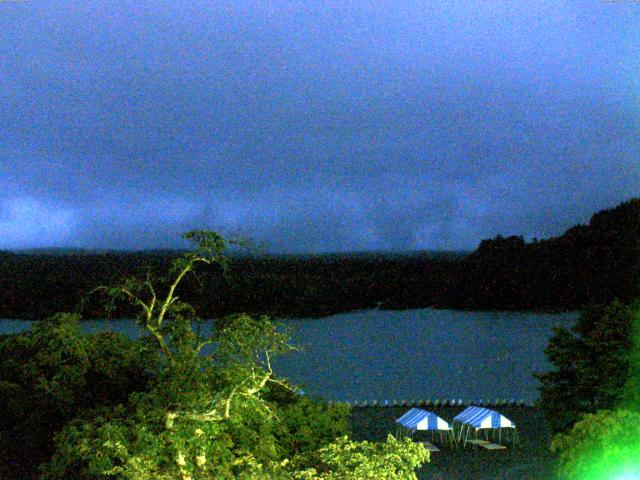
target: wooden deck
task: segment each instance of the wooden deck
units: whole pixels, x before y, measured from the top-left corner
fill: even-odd
[[[490,450],[505,450],[508,448],[507,447],[502,445],[490,443],[486,443],[482,444],[479,444],[479,446],[485,449]]]
[[[478,446],[487,450],[502,450],[507,449],[507,447],[502,445],[491,443],[485,440],[479,439],[470,439],[472,440],[467,440],[467,443],[471,444],[475,447],[477,448]]]
[[[417,442],[423,444],[428,451],[432,453],[440,452],[440,449],[436,446],[429,442],[425,441],[421,442]]]
[[[489,444],[490,442],[480,439],[470,439],[465,442],[474,445],[480,445]]]

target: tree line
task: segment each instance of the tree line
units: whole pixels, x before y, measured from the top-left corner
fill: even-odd
[[[616,298],[626,302],[640,294],[640,199],[633,199],[614,208],[595,213],[588,224],[574,226],[558,237],[527,242],[521,236],[497,237],[482,241],[476,250],[470,253],[356,254],[314,255],[303,256],[249,255],[233,257],[224,276],[214,269],[185,281],[183,296],[206,318],[215,318],[240,311],[277,317],[324,316],[341,312],[379,307],[388,309],[435,308],[522,310],[573,310],[590,302],[607,303]],[[120,277],[140,275],[147,271],[163,272],[181,252],[160,251],[156,252],[115,252],[63,255],[48,253],[19,254],[0,251],[0,318],[40,319],[60,311],[77,311],[84,293],[98,285],[108,283]],[[96,316],[99,312],[90,308],[82,313],[87,317]],[[121,313],[133,315],[133,309]]]

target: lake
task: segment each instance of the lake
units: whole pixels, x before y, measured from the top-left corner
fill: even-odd
[[[537,383],[532,374],[551,368],[543,354],[554,325],[570,327],[578,316],[577,312],[558,313],[506,312],[475,312],[450,310],[421,309],[397,311],[371,310],[340,314],[320,319],[291,319],[284,322],[291,330],[293,344],[304,349],[273,361],[276,372],[301,386],[306,393],[333,400],[350,401],[384,401],[420,399],[462,399],[468,401],[510,399],[532,402],[538,398]],[[92,320],[83,322],[84,327],[91,332],[112,329],[134,337],[139,334],[133,320]],[[0,320],[0,334],[27,330],[30,321]]]

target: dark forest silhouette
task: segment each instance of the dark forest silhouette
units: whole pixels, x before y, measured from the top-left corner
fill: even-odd
[[[379,306],[389,309],[403,309],[429,307],[466,309],[535,310],[575,310],[588,303],[607,303],[616,298],[626,302],[640,294],[640,199],[632,199],[613,208],[594,213],[588,225],[574,226],[558,237],[527,243],[521,236],[499,237],[482,241],[477,249],[469,254],[436,254],[427,252],[403,255],[359,254],[235,257],[224,277],[215,271],[187,283],[183,299],[195,305],[202,317],[213,318],[239,311],[283,317],[318,316]],[[97,286],[127,275],[142,275],[149,269],[156,272],[164,271],[178,253],[167,251],[142,253],[20,253],[0,252],[0,318],[40,319],[60,311],[73,311],[78,309],[84,294]],[[84,310],[85,317],[99,316],[98,311]],[[132,316],[134,311],[120,311],[119,316]]]

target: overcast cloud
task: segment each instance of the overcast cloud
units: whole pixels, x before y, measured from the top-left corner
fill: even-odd
[[[473,249],[483,239],[499,234],[541,238],[560,234],[574,223],[586,223],[593,212],[640,195],[640,3],[596,1],[346,1],[90,1],[0,1],[0,248],[50,247],[147,248],[178,246],[177,235],[186,229],[207,227],[244,233],[266,242],[273,252],[307,252],[382,249]]]

